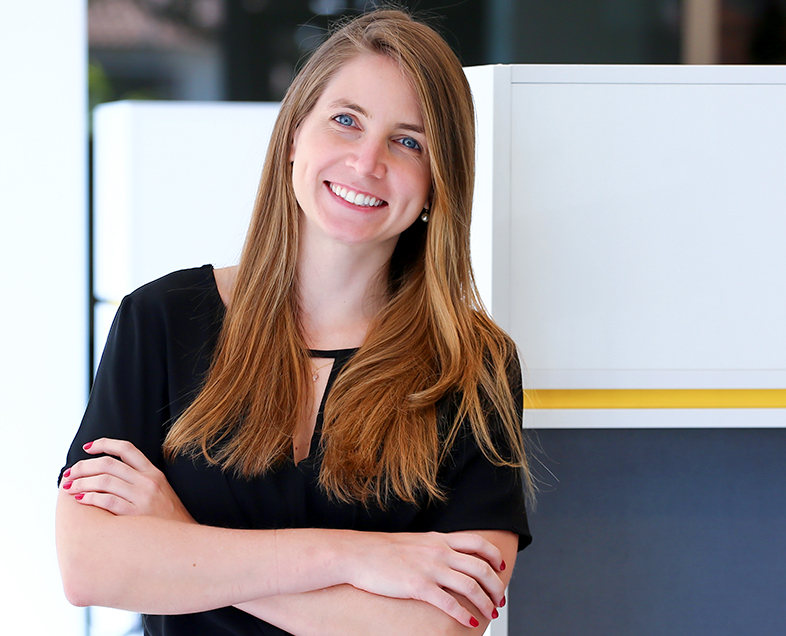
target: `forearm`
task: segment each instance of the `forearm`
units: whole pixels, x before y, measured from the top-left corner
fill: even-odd
[[[116,516],[103,510],[81,505],[61,489],[58,500],[56,533],[59,560],[67,598],[76,605],[99,605],[150,613],[184,613],[202,611],[277,594],[292,594],[340,584],[340,569],[333,562],[331,531],[310,530],[290,531],[252,531],[217,528],[145,516]]]
[[[276,596],[236,605],[241,609],[296,636],[389,636],[418,633],[439,636],[481,635],[489,621],[465,599],[457,598],[473,615],[480,617],[480,625],[476,628],[466,627],[433,606],[420,601],[408,599],[396,599],[371,594],[348,585],[342,585],[301,594]]]
[[[274,596],[237,605],[238,608],[297,636],[394,636],[408,634],[451,635],[482,635],[489,621],[466,597],[450,592],[453,599],[479,619],[479,626],[474,629],[461,624],[444,611],[418,600],[393,598],[371,594],[348,585],[341,585],[302,594]],[[506,587],[512,575],[517,555],[518,537],[512,533],[501,531],[478,531],[477,533],[499,548],[508,566],[499,576]]]

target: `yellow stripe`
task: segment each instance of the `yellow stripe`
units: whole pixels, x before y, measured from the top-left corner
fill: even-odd
[[[659,409],[718,408],[786,408],[786,389],[722,389],[718,390],[696,389],[605,389],[601,390],[532,390],[525,392],[525,407],[531,409]]]

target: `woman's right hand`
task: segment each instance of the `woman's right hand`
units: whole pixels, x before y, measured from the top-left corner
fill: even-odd
[[[415,599],[429,603],[468,627],[477,627],[478,621],[452,594],[462,596],[476,607],[490,620],[497,617],[497,607],[504,605],[505,584],[498,575],[506,568],[500,550],[493,544],[478,534],[470,532],[440,533],[371,533],[361,532],[350,538],[354,545],[347,551],[348,583],[359,589],[382,596]]]

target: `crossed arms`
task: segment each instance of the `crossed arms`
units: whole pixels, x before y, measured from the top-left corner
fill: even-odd
[[[504,591],[516,560],[517,536],[503,531],[440,533],[380,533],[317,529],[269,530],[236,530],[199,525],[194,522],[162,474],[131,443],[101,438],[93,443],[88,452],[107,456],[80,461],[64,474],[58,498],[56,529],[59,559],[67,598],[76,605],[102,605],[153,614],[173,614],[197,612],[233,605],[298,636],[409,633],[449,634],[480,633],[504,601]]]

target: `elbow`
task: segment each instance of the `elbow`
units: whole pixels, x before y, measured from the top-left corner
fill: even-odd
[[[122,609],[132,609],[128,604],[129,585],[133,576],[118,575],[115,562],[105,560],[75,548],[61,550],[58,545],[58,558],[62,585],[65,597],[70,604],[77,607],[98,606]]]
[[[62,585],[65,597],[70,604],[79,607],[96,606],[115,607],[120,587],[124,582],[124,578],[110,574],[115,570],[111,563],[99,556],[100,551],[91,551],[80,538],[76,540],[59,538],[57,548],[58,560]]]
[[[99,543],[93,533],[86,531],[93,526],[93,520],[82,516],[86,511],[76,508],[76,504],[63,497],[58,503],[55,533],[58,563],[65,597],[74,606],[83,607],[102,604],[98,596],[102,586],[105,587],[101,580],[99,565],[96,561],[99,552],[98,547]]]
[[[72,605],[79,607],[85,607],[96,604],[92,600],[92,594],[90,590],[85,587],[83,583],[77,580],[77,576],[67,575],[61,570],[61,574],[64,594],[68,602]]]
[[[65,583],[65,580],[63,587],[66,599],[72,605],[78,607],[87,607],[93,605],[88,599],[88,596],[84,595],[81,591]]]
[[[90,576],[83,567],[79,567],[78,560],[67,554],[63,554],[63,551],[59,549],[58,554],[59,565],[64,594],[69,603],[78,607],[85,607],[99,604],[96,599],[95,578]]]

